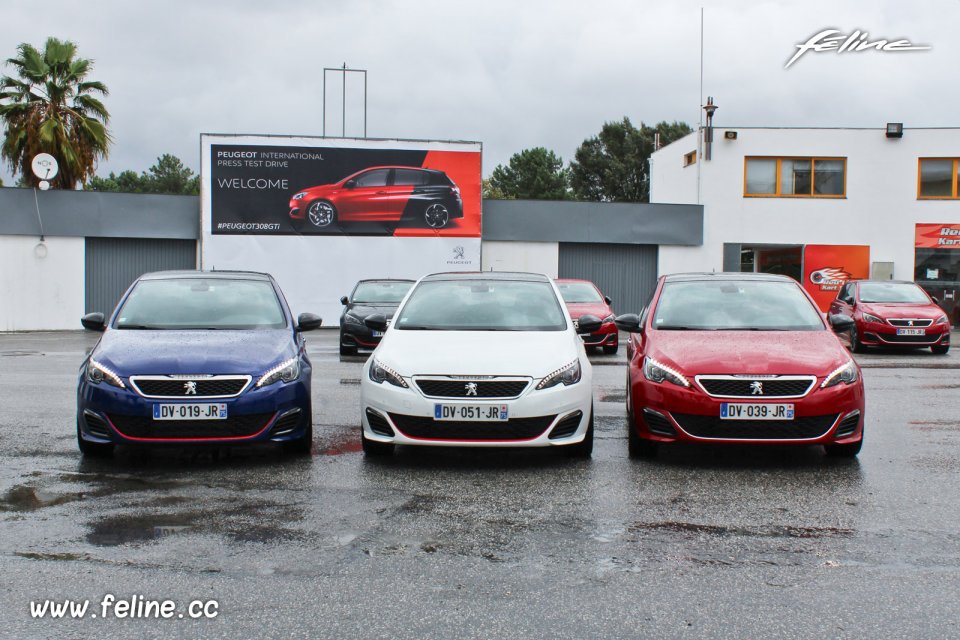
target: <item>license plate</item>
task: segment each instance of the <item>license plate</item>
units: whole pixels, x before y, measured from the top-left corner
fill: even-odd
[[[383,332],[381,331],[371,330],[372,337],[381,337],[383,336]]]
[[[896,335],[909,336],[925,335],[925,329],[921,328],[898,328],[896,331]]]
[[[754,403],[722,403],[720,409],[720,418],[727,420],[794,420],[794,404]]]
[[[435,404],[434,420],[439,421],[474,421],[483,422],[508,420],[508,405],[460,404]]]
[[[187,403],[185,404],[153,404],[153,420],[223,420],[227,418],[227,403]]]

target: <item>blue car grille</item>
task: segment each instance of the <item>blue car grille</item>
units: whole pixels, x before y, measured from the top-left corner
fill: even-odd
[[[125,436],[136,438],[166,439],[201,438],[231,438],[251,436],[263,430],[274,414],[261,414],[237,415],[223,420],[179,421],[166,421],[154,420],[149,416],[136,416],[109,414],[109,419],[119,432]]]
[[[210,378],[206,379],[202,378],[189,379],[185,378],[173,378],[169,379],[147,378],[132,376],[131,381],[136,388],[145,396],[158,397],[218,397],[233,396],[239,394],[250,381],[249,377]],[[196,393],[188,393],[192,388]],[[190,381],[194,385],[189,385]]]

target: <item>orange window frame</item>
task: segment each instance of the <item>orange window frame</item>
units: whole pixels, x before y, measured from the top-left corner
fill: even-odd
[[[958,163],[960,163],[960,159],[948,157],[928,157],[924,158],[918,158],[917,185],[917,200],[951,200],[960,198],[958,194]],[[922,163],[925,161],[952,161],[953,164],[951,177],[952,187],[951,189],[952,195],[943,196],[925,195],[921,194],[922,183],[921,179],[922,175]]]
[[[743,196],[750,198],[769,198],[774,197],[778,198],[825,199],[841,199],[846,198],[847,157],[811,156],[744,156],[743,183]],[[810,160],[811,174],[811,192],[807,194],[781,194],[782,160]],[[841,194],[814,194],[813,190],[815,183],[816,161],[826,160],[843,161],[843,189]],[[747,163],[751,160],[776,160],[775,192],[770,193],[747,193]]]

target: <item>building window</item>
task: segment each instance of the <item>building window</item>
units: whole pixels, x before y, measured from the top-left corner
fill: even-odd
[[[688,153],[684,154],[683,161],[683,166],[686,167],[696,163],[697,159],[697,153],[695,150]]]
[[[918,199],[929,199],[958,198],[958,159],[940,158],[919,158]]]
[[[845,176],[846,158],[785,157],[781,158],[761,157],[746,157],[745,161],[744,196],[755,197],[809,197],[840,198],[845,196]]]

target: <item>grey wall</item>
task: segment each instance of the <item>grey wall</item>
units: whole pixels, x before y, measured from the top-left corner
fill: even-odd
[[[0,188],[0,235],[41,235],[37,212],[38,205],[44,235],[74,237],[157,238],[195,240],[199,237],[199,197],[74,191],[61,190],[37,191],[21,188]]]
[[[673,245],[700,246],[703,242],[703,209],[702,205],[608,203],[519,200],[483,200],[482,239],[498,241],[575,242],[623,244]]]
[[[657,277],[658,247],[654,245],[559,243],[559,278],[578,278],[592,281],[609,297],[613,299],[613,307],[616,313],[639,313],[649,301],[656,287]]]

